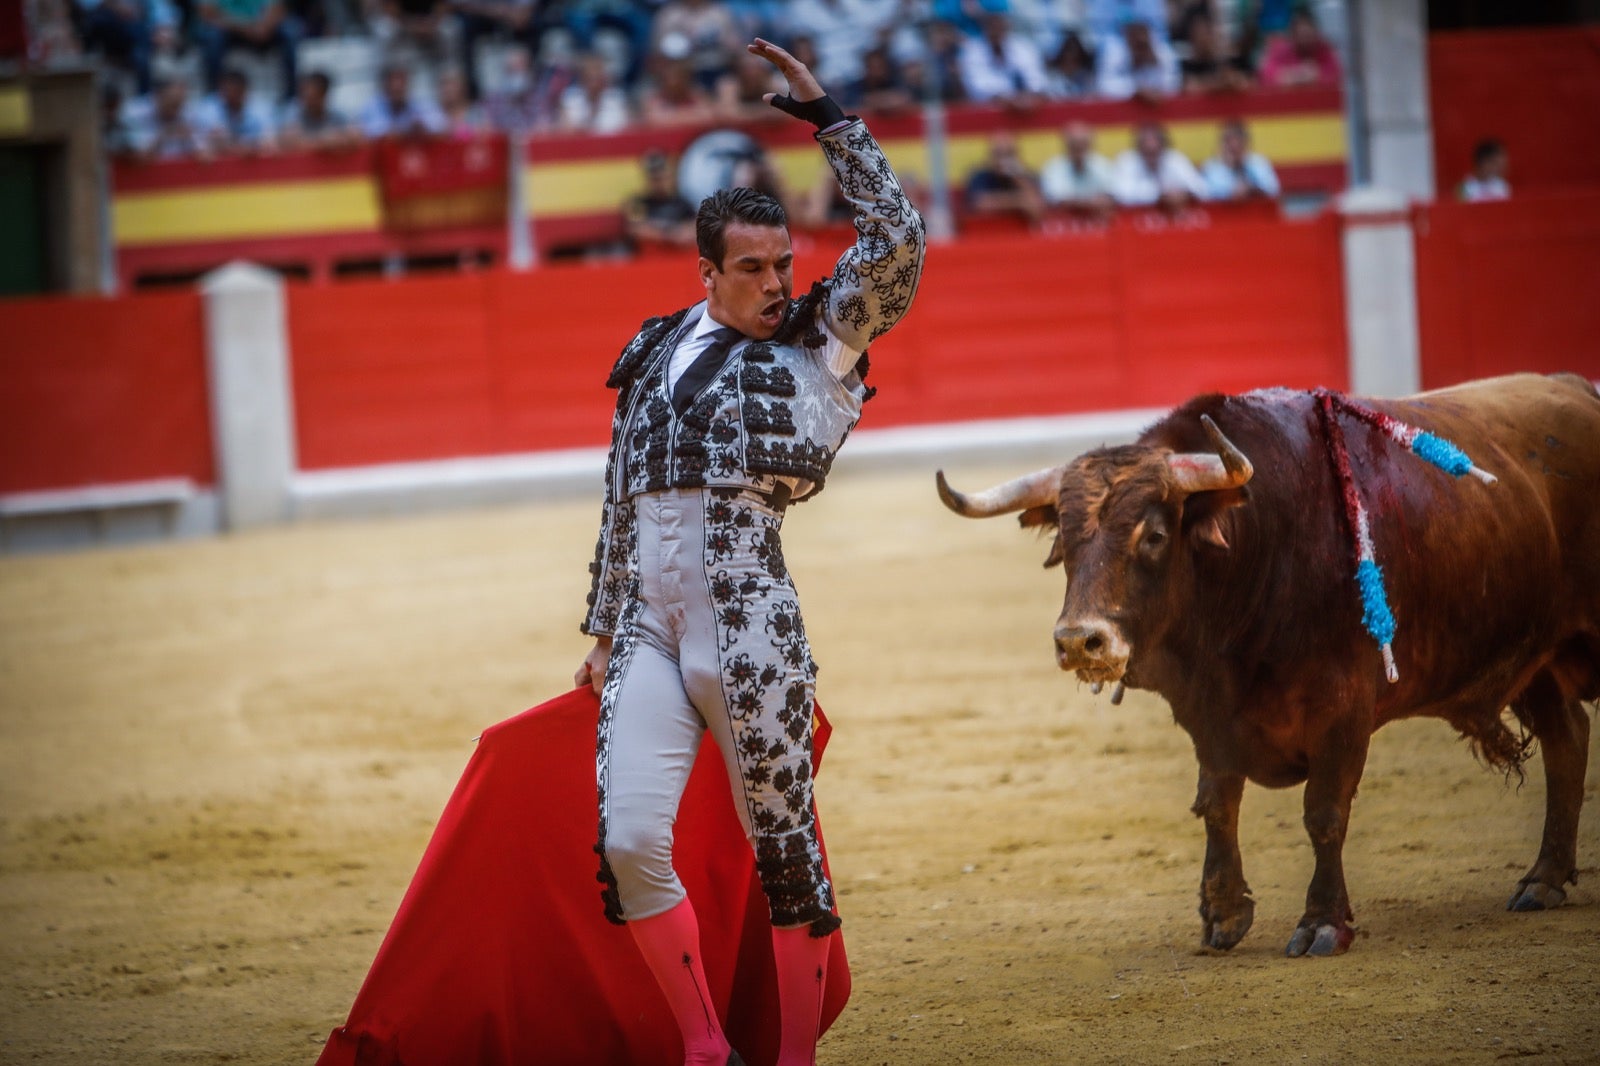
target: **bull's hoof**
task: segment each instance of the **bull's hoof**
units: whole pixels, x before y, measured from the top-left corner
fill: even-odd
[[[1221,951],[1230,950],[1242,940],[1253,924],[1254,902],[1247,897],[1241,900],[1232,914],[1225,916],[1205,916],[1201,947]]]
[[[1307,955],[1325,957],[1342,954],[1348,950],[1355,937],[1354,931],[1347,924],[1331,924],[1303,925],[1297,928],[1286,948],[1285,954],[1289,957],[1302,957]]]
[[[1518,889],[1506,906],[1509,911],[1524,912],[1554,909],[1562,905],[1566,897],[1564,889],[1535,881],[1520,882]]]

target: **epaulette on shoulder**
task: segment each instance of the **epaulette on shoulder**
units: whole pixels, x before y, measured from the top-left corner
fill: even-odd
[[[667,316],[649,318],[642,323],[638,332],[617,359],[606,381],[606,387],[614,389],[620,388],[634,378],[642,368],[655,348],[680,325],[690,308],[685,308]]]

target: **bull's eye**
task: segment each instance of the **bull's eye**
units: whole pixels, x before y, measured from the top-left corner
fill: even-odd
[[[1142,561],[1149,565],[1155,565],[1162,558],[1168,538],[1167,532],[1159,528],[1153,528],[1146,532],[1139,543],[1138,554]]]

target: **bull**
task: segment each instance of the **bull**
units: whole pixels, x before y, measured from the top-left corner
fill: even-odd
[[[1600,394],[1582,377],[1525,375],[1483,381],[1403,399],[1362,401],[1369,408],[1457,443],[1499,481],[1452,480],[1367,423],[1340,427],[1354,480],[1368,503],[1371,535],[1400,628],[1393,644],[1398,682],[1388,683],[1378,646],[1363,628],[1350,529],[1341,512],[1341,483],[1313,395],[1282,390],[1195,397],[1149,428],[1131,446],[1109,447],[969,496],[951,489],[940,470],[936,484],[945,506],[969,518],[1020,512],[1020,524],[1054,534],[1046,567],[1063,564],[1068,586],[1053,638],[1060,667],[1095,685],[1114,683],[1161,694],[1192,741],[1200,768],[1193,812],[1205,822],[1206,848],[1199,894],[1203,947],[1230,950],[1248,933],[1255,908],[1242,866],[1236,823],[1246,780],[1274,789],[1304,784],[1304,826],[1316,854],[1304,912],[1286,947],[1288,956],[1341,954],[1355,938],[1341,855],[1372,732],[1389,721],[1416,716],[1441,717],[1465,737],[1481,760],[1518,778],[1536,742],[1547,775],[1546,816],[1538,857],[1515,888],[1507,908],[1523,912],[1560,906],[1577,873],[1576,844],[1588,754],[1589,721],[1582,703],[1600,698]]]

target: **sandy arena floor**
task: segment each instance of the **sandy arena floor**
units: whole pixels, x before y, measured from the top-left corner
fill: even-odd
[[[1241,838],[1258,905],[1254,931],[1230,956],[1197,954],[1201,827],[1189,813],[1195,770],[1189,743],[1159,699],[1134,693],[1120,709],[1054,670],[1048,636],[1061,596],[1061,574],[1039,569],[1046,548],[1005,521],[969,522],[943,512],[922,472],[847,476],[791,515],[787,545],[823,674],[819,694],[837,729],[818,788],[855,972],[855,997],[820,1049],[822,1063],[1436,1063],[1600,1061],[1600,816],[1591,782],[1580,847],[1584,878],[1559,912],[1513,916],[1501,908],[1537,850],[1544,789],[1537,762],[1520,791],[1479,765],[1442,722],[1402,722],[1376,737],[1345,857],[1361,935],[1347,957],[1289,961],[1280,954],[1301,908],[1312,856],[1300,825],[1300,791],[1247,790]],[[312,527],[201,542],[0,561],[0,1063],[310,1063],[345,1014],[479,729],[565,688],[586,646],[576,632],[598,504],[589,502]],[[973,486],[1017,471],[955,466],[956,483]]]

